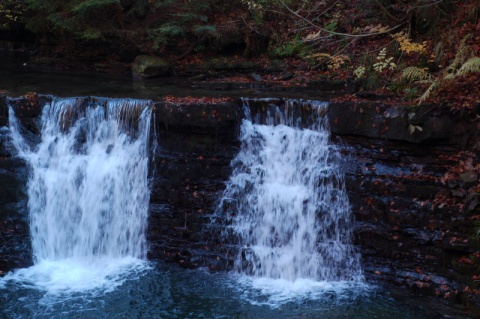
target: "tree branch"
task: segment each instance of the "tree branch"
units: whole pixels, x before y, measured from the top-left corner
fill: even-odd
[[[373,33],[355,34],[344,33],[327,30],[315,24],[311,21],[305,18],[294,11],[287,5],[281,0],[277,0],[280,4],[284,6],[288,11],[308,24],[317,29],[326,33],[345,37],[356,38],[366,37],[379,35],[389,33],[403,25],[403,23],[401,23],[385,31]],[[403,21],[403,19],[398,21]]]
[[[373,0],[380,8],[387,17],[398,23],[402,21],[401,20],[392,15],[380,2],[379,0]]]

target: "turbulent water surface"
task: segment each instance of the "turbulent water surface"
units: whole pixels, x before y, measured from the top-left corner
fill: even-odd
[[[345,290],[341,292],[334,289],[326,290],[315,298],[297,297],[292,296],[280,303],[272,304],[268,294],[260,289],[252,288],[251,284],[227,273],[209,273],[203,270],[188,270],[161,264],[151,264],[151,269],[138,272],[131,272],[122,279],[122,284],[108,292],[94,289],[80,293],[47,293],[43,290],[18,282],[7,282],[5,287],[0,287],[0,317],[5,318],[166,318],[190,319],[205,318],[243,318],[247,319],[282,318],[397,318],[410,318],[415,319],[432,318],[432,314],[393,299],[388,293],[374,288],[359,290]]]

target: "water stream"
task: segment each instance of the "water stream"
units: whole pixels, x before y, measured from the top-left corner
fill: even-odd
[[[223,196],[223,201],[231,202],[230,211],[221,211],[232,219],[227,234],[233,233],[242,248],[237,257],[235,267],[238,273],[252,276],[256,285],[269,286],[282,296],[296,290],[301,294],[361,284],[363,280],[359,254],[351,242],[353,221],[342,175],[339,168],[340,156],[336,146],[330,142],[328,123],[324,116],[327,102],[286,100],[285,105],[269,105],[267,109],[252,115],[247,100],[243,100],[247,116],[241,126],[240,136],[241,146],[238,154],[232,163],[233,172]],[[308,109],[308,120],[292,112],[297,108]]]
[[[28,207],[30,214],[30,228],[34,262],[35,266],[9,274],[5,280],[17,279],[42,288],[50,292],[64,291],[75,292],[102,287],[108,290],[122,282],[117,280],[128,268],[139,269],[144,266],[147,247],[145,235],[148,212],[149,195],[148,182],[148,141],[151,113],[151,103],[147,101],[131,100],[109,100],[93,102],[86,106],[83,98],[56,99],[44,107],[42,117],[41,142],[36,146],[29,145],[23,137],[14,113],[10,110],[10,126],[14,145],[30,167],[30,176],[28,184]]]
[[[308,119],[291,114],[293,103],[282,109],[275,106],[265,116],[251,113],[243,123],[241,135],[242,147],[232,164],[235,169],[224,194],[224,199],[235,202],[236,211],[228,212],[232,223],[228,228],[243,247],[236,261],[236,273],[211,273],[203,269],[191,270],[146,260],[148,244],[145,238],[150,195],[148,186],[149,140],[152,107],[151,102],[128,99],[89,99],[88,104],[80,98],[55,99],[44,107],[41,122],[41,140],[37,145],[24,138],[24,130],[10,109],[10,136],[19,154],[29,165],[28,202],[34,265],[28,268],[15,270],[0,278],[0,318],[386,318],[430,318],[431,314],[393,299],[389,293],[364,282],[358,253],[351,243],[351,216],[340,169],[338,150],[329,140],[328,128],[321,115],[327,105],[319,102],[307,102],[312,111]]]

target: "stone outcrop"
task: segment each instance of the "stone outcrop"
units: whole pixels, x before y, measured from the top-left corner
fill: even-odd
[[[132,74],[134,78],[150,78],[163,76],[167,75],[170,67],[169,63],[163,59],[159,57],[146,55],[138,55],[132,64]]]
[[[326,111],[330,124],[334,142],[338,144],[345,159],[343,164],[351,206],[356,219],[355,242],[361,249],[365,273],[368,278],[412,289],[424,294],[465,306],[480,306],[480,240],[476,234],[480,226],[480,208],[478,190],[478,171],[471,171],[479,162],[478,152],[467,152],[479,148],[479,121],[432,107],[399,107],[379,102],[335,102]],[[219,235],[223,230],[221,217],[214,214],[231,171],[230,162],[238,150],[237,130],[244,116],[239,100],[210,101],[206,100],[187,101],[161,100],[155,103],[156,134],[159,146],[152,162],[152,189],[148,230],[149,258],[173,261],[184,267],[207,267],[213,270],[230,269],[236,249],[235,242]],[[0,226],[4,237],[11,230],[12,238],[0,245],[0,270],[4,271],[30,263],[29,254],[25,195],[26,165],[14,155],[9,145],[8,130],[3,128],[0,147],[0,187],[11,189],[0,196]],[[36,119],[47,96],[31,96],[13,101],[15,112],[34,140],[36,132]],[[0,101],[0,122],[6,125],[5,96]],[[268,106],[268,101],[263,99],[250,102],[253,109]],[[7,263],[3,256],[9,256],[19,262]]]
[[[477,129],[476,114],[480,112],[480,105],[468,115],[455,114],[444,108],[433,105],[411,106],[400,106],[379,102],[363,102],[337,102],[331,103],[328,114],[332,134],[344,136],[355,136],[373,139],[397,141],[401,143],[406,142],[415,144],[442,145],[450,145],[459,150],[464,149],[475,143]]]

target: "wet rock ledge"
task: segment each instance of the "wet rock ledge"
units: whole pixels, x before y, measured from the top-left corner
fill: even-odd
[[[327,112],[334,142],[338,144],[345,158],[344,166],[347,188],[353,212],[356,218],[355,243],[360,247],[366,276],[372,280],[409,288],[421,294],[435,297],[436,302],[451,302],[460,311],[478,311],[480,303],[480,240],[477,234],[480,228],[480,189],[479,132],[478,109],[465,114],[453,114],[446,109],[433,106],[411,107],[368,101],[360,102],[331,102]],[[191,98],[178,99],[170,97],[154,102],[155,130],[159,146],[152,162],[152,188],[148,234],[150,246],[149,258],[175,262],[184,267],[207,267],[213,270],[224,270],[232,266],[236,245],[219,236],[222,224],[210,222],[230,173],[230,162],[238,150],[237,132],[243,116],[240,100],[231,99]],[[17,157],[9,139],[6,95],[0,98],[0,273],[31,264],[25,186],[28,173],[24,162]],[[33,143],[38,137],[38,119],[44,103],[53,97],[38,95],[10,99],[13,109]],[[265,108],[273,101],[264,99],[249,101],[252,108]],[[275,104],[284,104],[284,100],[276,100]]]

